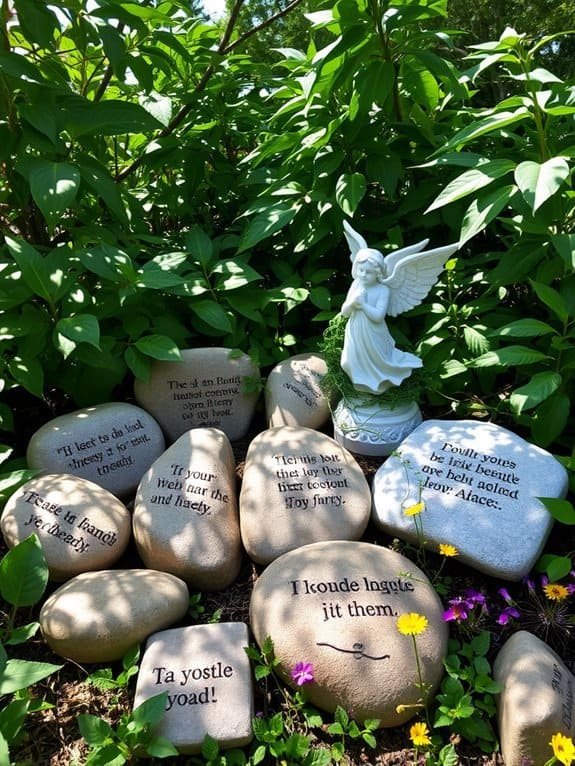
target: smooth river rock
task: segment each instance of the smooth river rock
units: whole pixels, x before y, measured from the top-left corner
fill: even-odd
[[[240,497],[240,525],[243,544],[250,557],[258,563],[266,564],[286,552],[305,544],[326,540],[353,540],[361,538],[369,520],[371,501],[370,489],[363,472],[353,456],[330,437],[313,429],[284,426],[263,431],[251,442],[246,458]]]
[[[152,633],[174,624],[186,614],[189,602],[187,585],[180,579],[167,573],[141,569],[126,570],[106,570],[80,574],[59,587],[45,602],[40,612],[39,620],[42,633],[50,648],[59,655],[81,663],[109,662],[121,659],[129,648],[141,642]]]
[[[57,581],[65,580],[80,573],[109,567],[124,553],[131,535],[131,517],[125,506],[112,494],[97,484],[69,474],[49,474],[31,480],[22,485],[9,499],[2,514],[1,523],[2,533],[8,546],[13,547],[31,534],[36,533],[42,546],[51,579]]]
[[[250,606],[250,624],[260,648],[268,635],[273,640],[275,656],[280,662],[280,671],[289,683],[290,673],[298,662],[312,663],[315,681],[305,686],[306,696],[312,703],[330,712],[340,705],[357,720],[378,719],[383,727],[400,726],[418,711],[408,707],[396,712],[397,705],[414,705],[420,697],[419,683],[412,636],[401,634],[396,627],[399,615],[414,613],[425,616],[429,622],[428,626],[416,639],[421,665],[423,682],[430,685],[431,693],[437,688],[443,673],[442,661],[447,651],[448,627],[442,619],[442,604],[425,574],[407,558],[386,548],[363,542],[334,541],[311,544],[285,554],[270,564],[255,583]]]
[[[376,525],[389,534],[417,543],[419,539],[414,518],[404,512],[421,500],[426,509],[418,515],[418,524],[422,525],[425,544],[436,551],[440,542],[456,546],[461,561],[487,574],[509,580],[519,580],[528,573],[541,553],[554,521],[538,497],[564,497],[567,491],[568,479],[566,470],[550,453],[533,445],[501,426],[473,421],[448,421],[430,420],[421,424],[379,468],[373,482],[373,518]]]
[[[245,649],[249,644],[248,629],[244,623],[235,622],[192,626],[162,631],[149,637],[140,668],[134,703],[136,708],[147,699],[163,692],[168,694],[164,715],[156,732],[168,738],[181,753],[199,753],[205,736],[209,735],[217,741],[220,749],[245,746],[253,739],[251,723],[254,713],[253,689],[250,665]]]
[[[136,380],[134,386],[136,401],[158,420],[170,441],[174,441],[187,430],[198,427],[214,427],[222,430],[230,440],[241,439],[248,431],[258,396],[259,370],[245,353],[237,356],[228,348],[197,348],[181,350],[182,362],[153,361],[149,381]]]
[[[57,417],[43,425],[35,432],[30,440],[27,452],[27,460],[30,468],[46,473],[69,473],[94,482],[121,498],[134,492],[142,475],[163,451],[165,446],[164,438],[159,425],[146,411],[132,404],[113,402],[83,409]]]
[[[229,440],[222,431],[212,428],[196,428],[186,432],[153,464],[141,481],[136,496],[133,517],[133,529],[138,551],[146,566],[177,575],[198,590],[220,590],[230,584],[238,574],[242,555],[235,482],[235,461]]]
[[[498,699],[498,718],[501,747],[506,766],[522,766],[526,763],[538,765],[547,762],[553,754],[550,742],[553,734],[559,733],[575,739],[575,678],[557,654],[543,641],[527,631],[519,631],[511,636],[500,651],[494,664],[494,679],[503,687]]]
[[[269,428],[286,425],[319,428],[329,420],[330,416],[329,402],[320,385],[321,379],[327,372],[327,364],[320,354],[307,353],[294,356],[279,363],[269,373],[264,391],[267,421]]]

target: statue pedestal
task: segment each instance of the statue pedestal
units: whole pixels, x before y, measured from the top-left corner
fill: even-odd
[[[367,405],[358,399],[343,400],[342,398],[333,414],[334,434],[336,441],[350,451],[359,454],[370,456],[387,456],[397,448],[401,443],[422,421],[421,411],[415,402],[393,408],[372,404]]]

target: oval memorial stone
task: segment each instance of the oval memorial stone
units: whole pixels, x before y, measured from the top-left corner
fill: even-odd
[[[420,537],[412,516],[404,511],[422,500],[425,509],[418,517],[424,531],[425,545],[436,549],[441,542],[456,546],[461,561],[487,574],[510,580],[519,580],[529,572],[540,554],[553,524],[552,517],[538,497],[565,497],[569,481],[565,468],[549,453],[500,426],[474,421],[450,421],[428,420],[412,432],[378,470],[373,481],[373,516],[375,524],[389,534],[417,543]]]
[[[212,428],[196,428],[186,432],[153,464],[141,481],[136,496],[133,517],[134,535],[139,553],[146,566],[177,575],[199,590],[221,590],[236,578],[241,564],[242,551],[238,518],[235,482],[235,461],[229,440],[222,431]]]
[[[399,615],[416,613],[427,618],[429,626],[416,638],[423,684],[429,684],[430,694],[437,688],[443,673],[442,661],[447,651],[447,625],[442,619],[442,603],[425,574],[409,560],[400,554],[369,543],[337,541],[311,544],[285,554],[271,563],[258,579],[253,590],[250,608],[251,628],[260,647],[268,636],[272,638],[275,656],[280,662],[280,670],[289,684],[290,673],[298,662],[312,663],[314,680],[306,686],[306,697],[320,708],[333,712],[339,704],[357,720],[378,719],[383,727],[400,726],[415,714],[421,695],[412,635],[402,635],[396,626]]]
[[[51,580],[62,581],[80,573],[109,567],[121,556],[128,544],[131,532],[131,517],[124,505],[113,495],[99,485],[76,476],[64,474],[49,474],[31,480],[22,485],[9,499],[2,514],[1,527],[7,546],[13,547],[31,534],[36,533],[41,543],[49,570]]]
[[[327,364],[320,354],[300,354],[280,362],[270,371],[265,388],[265,402],[268,428],[285,425],[318,428],[328,421],[330,416],[329,402],[320,385],[321,378],[327,373]]]
[[[159,425],[146,411],[132,404],[113,402],[83,409],[57,417],[40,427],[32,436],[27,451],[27,460],[30,467],[46,473],[69,473],[94,482],[120,497],[126,496],[134,492],[142,475],[164,450],[164,438]]]
[[[136,380],[134,386],[135,397],[138,403],[157,418],[168,438],[173,441],[189,429],[199,427],[219,427],[231,441],[243,437],[249,428],[258,396],[252,381],[259,381],[260,373],[247,355],[231,356],[231,350],[226,348],[196,348],[181,351],[182,362],[153,361],[149,381]]]
[[[245,549],[251,558],[258,563],[266,564],[286,552],[302,545],[323,540],[352,540],[361,538],[369,520],[371,501],[369,486],[362,470],[352,455],[330,437],[313,429],[284,426],[264,431],[253,440],[247,453],[240,497],[240,528]]]
[[[45,602],[40,612],[39,620],[42,633],[49,646],[55,653],[81,663],[109,662],[121,659],[128,649],[141,642],[155,631],[168,627],[183,617],[188,609],[189,595],[186,583],[171,574],[149,570],[105,570],[80,574],[59,587]]]

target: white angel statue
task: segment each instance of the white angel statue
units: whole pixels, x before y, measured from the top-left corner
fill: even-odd
[[[344,220],[344,233],[350,248],[353,281],[341,309],[343,315],[348,316],[340,365],[348,375],[357,391],[380,395],[390,387],[400,385],[422,362],[417,356],[397,349],[385,321],[386,315],[397,316],[421,303],[437,280],[448,257],[458,249],[458,243],[425,251],[428,239],[385,256],[380,251],[368,247],[366,240]]]

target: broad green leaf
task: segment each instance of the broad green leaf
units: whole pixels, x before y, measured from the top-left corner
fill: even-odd
[[[18,110],[21,116],[31,125],[37,130],[45,135],[55,144],[58,138],[57,113],[56,108],[48,103],[38,103],[30,104],[22,103],[18,105]]]
[[[5,641],[6,645],[17,645],[25,643],[35,636],[40,628],[39,622],[32,622],[14,629],[11,632],[9,638]]]
[[[56,665],[49,663],[10,659],[4,666],[0,667],[0,695],[10,694],[33,685],[44,678],[61,669],[62,665]]]
[[[155,758],[166,758],[172,756],[178,756],[179,752],[171,742],[166,737],[160,736],[155,736],[146,748],[146,754]]]
[[[136,348],[129,346],[124,353],[124,359],[128,367],[135,377],[145,382],[148,382],[151,372],[151,362],[150,357],[143,354]]]
[[[113,736],[113,729],[105,720],[94,715],[88,714],[80,714],[77,718],[78,727],[83,738],[89,745],[94,746],[103,745],[109,737]]]
[[[293,206],[287,206],[284,202],[271,206],[266,210],[255,217],[249,224],[246,230],[241,237],[240,244],[238,251],[240,253],[252,248],[261,241],[278,231],[291,222],[297,213],[299,207]]]
[[[201,264],[206,269],[213,255],[213,244],[211,240],[201,227],[194,225],[186,235],[185,242],[186,251],[190,253],[193,259]]]
[[[5,241],[12,256],[20,269],[22,273],[22,277],[27,286],[37,295],[49,302],[51,298],[51,286],[47,267],[43,258],[33,247],[23,240],[14,238],[5,233]]]
[[[211,274],[218,274],[223,276],[218,281],[218,289],[229,290],[234,290],[249,284],[250,282],[262,279],[261,275],[246,263],[239,259],[233,260],[218,261]]]
[[[530,111],[526,107],[521,107],[512,112],[508,111],[498,112],[477,121],[457,132],[441,149],[441,153],[448,150],[465,145],[482,136],[520,122],[531,117]]]
[[[38,84],[46,87],[50,87],[49,82],[45,80],[39,69],[34,65],[24,56],[9,52],[0,52],[0,71],[9,76],[29,83]]]
[[[94,315],[88,314],[78,314],[71,317],[66,317],[62,319],[57,323],[56,328],[58,332],[75,342],[79,343],[85,342],[99,349],[100,337],[100,330],[98,320]]]
[[[515,180],[525,200],[530,207],[533,213],[548,199],[555,193],[569,176],[570,170],[567,161],[562,157],[554,157],[541,164],[531,161],[525,161],[519,164],[515,170]]]
[[[159,290],[170,289],[168,288],[184,285],[186,280],[174,272],[156,267],[143,268],[138,277],[137,286],[150,289]]]
[[[572,504],[572,503],[565,499],[555,498],[539,497],[536,499],[540,500],[555,520],[567,525],[575,525],[575,509]]]
[[[165,127],[169,125],[172,115],[172,99],[167,97],[153,91],[149,94],[140,96],[139,104]]]
[[[17,607],[32,606],[40,600],[45,590],[48,580],[48,569],[42,548],[37,536],[32,534],[14,547],[5,555],[0,563],[0,594],[5,601]]]
[[[207,299],[201,299],[201,300],[190,303],[190,308],[203,322],[217,330],[227,333],[232,332],[232,325],[230,319],[222,306],[215,301]]]
[[[544,371],[534,375],[528,383],[514,390],[510,397],[510,404],[513,410],[518,414],[533,408],[550,397],[558,389],[563,379],[559,373],[551,371]]]
[[[163,361],[168,361],[172,362],[181,361],[181,354],[176,344],[169,338],[165,336],[155,334],[153,335],[145,336],[137,340],[134,345],[141,353],[152,358]]]
[[[8,361],[8,369],[16,382],[34,395],[40,398],[43,396],[44,388],[44,372],[41,363],[35,358],[23,359],[17,355]]]
[[[48,48],[52,41],[55,30],[58,29],[58,21],[54,13],[47,7],[45,3],[32,0],[14,0],[14,4],[17,14],[19,25],[24,35],[30,42],[39,44],[41,47]]]
[[[63,103],[62,119],[70,133],[75,137],[86,135],[106,135],[110,136],[128,133],[148,133],[162,128],[164,126],[142,107],[129,101],[111,100],[106,100],[96,103],[74,96],[66,99]]]
[[[102,242],[99,246],[80,251],[78,255],[82,264],[88,269],[103,279],[118,282],[123,282],[127,281],[133,283],[137,281],[138,275],[128,254],[117,248],[104,242]]]
[[[541,404],[536,411],[531,423],[531,429],[533,437],[539,446],[547,447],[555,441],[565,429],[569,418],[570,410],[570,397],[563,391],[558,391]]]
[[[548,285],[530,279],[530,283],[538,298],[564,323],[568,321],[569,315],[564,298],[558,292]]]
[[[158,725],[164,714],[168,695],[167,691],[156,695],[146,700],[133,710],[132,715],[133,720],[140,724],[153,726]]]
[[[128,224],[128,219],[127,208],[123,200],[118,186],[110,175],[105,167],[101,165],[93,158],[83,154],[77,165],[84,182],[91,188],[94,193],[102,199],[110,211],[124,224]]]
[[[566,556],[560,556],[552,554],[544,554],[538,561],[535,568],[540,572],[546,572],[550,581],[554,582],[559,580],[568,575],[571,569],[572,565],[570,557]]]
[[[468,366],[475,368],[498,366],[509,367],[525,365],[549,359],[547,355],[528,347],[520,346],[511,346],[497,350],[490,351],[468,362]]]
[[[575,269],[575,234],[557,234],[552,237],[552,242],[554,247],[565,263],[570,269]]]
[[[33,162],[28,175],[32,196],[51,228],[55,226],[64,212],[74,201],[77,194],[80,182],[80,174],[77,168],[66,163],[38,159]]]
[[[515,163],[509,160],[502,159],[486,163],[463,173],[447,185],[432,204],[427,209],[425,213],[441,207],[476,191],[490,184],[497,179],[509,172],[515,167]]]
[[[539,320],[526,318],[514,321],[498,329],[494,334],[495,335],[506,337],[537,337],[551,333],[557,332],[548,324]]]
[[[493,221],[506,206],[516,192],[516,187],[513,185],[509,185],[491,191],[484,195],[480,196],[471,203],[464,216],[460,234],[459,247],[481,231],[492,221]]]
[[[340,175],[336,183],[336,199],[338,204],[346,215],[352,216],[366,193],[366,183],[364,175],[360,173],[354,173],[350,174],[344,174]]]

